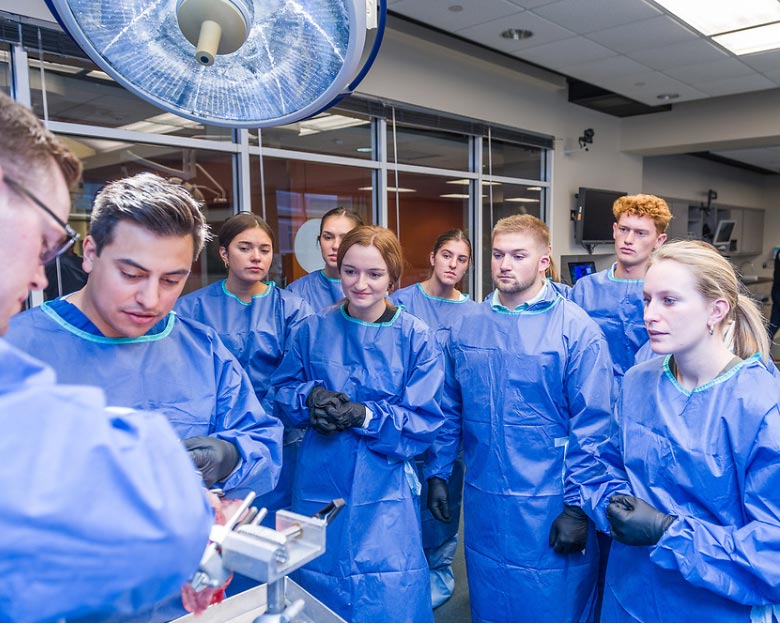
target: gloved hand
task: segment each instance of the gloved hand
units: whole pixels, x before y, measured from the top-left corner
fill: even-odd
[[[343,431],[351,427],[360,427],[365,422],[366,416],[366,408],[364,404],[353,402],[347,402],[338,407],[324,407],[325,419],[339,431]]]
[[[201,473],[206,487],[209,488],[217,482],[224,480],[233,472],[240,458],[239,452],[234,444],[211,436],[196,436],[182,440],[196,466]]]
[[[338,431],[336,425],[329,420],[325,410],[317,407],[313,407],[309,409],[310,419],[310,423],[313,429],[321,434],[328,435]]]
[[[450,522],[451,518],[448,496],[448,487],[447,483],[444,479],[437,477],[432,477],[428,479],[428,485],[427,506],[434,518],[441,522]]]
[[[673,521],[675,517],[659,511],[640,498],[624,495],[616,495],[611,497],[606,513],[608,519],[610,523],[612,536],[617,540],[627,545],[640,546],[650,546],[656,544]]]
[[[335,392],[327,389],[321,386],[314,386],[307,397],[306,402],[306,406],[310,408],[320,408],[337,407],[349,401],[349,397],[341,392]]]
[[[589,518],[579,507],[566,505],[563,510],[552,523],[549,535],[549,544],[557,554],[570,554],[582,551],[586,548]]]

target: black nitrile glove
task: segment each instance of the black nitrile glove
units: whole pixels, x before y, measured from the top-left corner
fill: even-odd
[[[343,431],[349,428],[362,426],[366,418],[366,408],[364,404],[353,402],[347,402],[338,407],[326,407],[324,409],[328,422],[335,426],[338,431]]]
[[[309,409],[310,419],[310,423],[313,429],[321,434],[328,435],[338,431],[337,427],[329,420],[325,410],[321,408],[313,407]]]
[[[442,523],[450,522],[451,518],[448,495],[448,487],[447,483],[444,479],[437,477],[432,477],[428,479],[428,485],[427,506],[434,518]]]
[[[635,546],[650,546],[656,544],[673,521],[675,517],[659,511],[640,498],[624,495],[616,495],[611,497],[606,513],[608,519],[610,523],[612,536],[617,540],[625,544]]]
[[[588,534],[588,517],[579,507],[566,505],[563,510],[552,523],[549,535],[549,545],[559,554],[570,554],[583,551],[586,546]]]
[[[196,436],[183,440],[184,445],[201,474],[206,487],[210,488],[216,483],[225,479],[233,472],[240,458],[239,452],[234,444],[211,436]]]
[[[314,386],[307,397],[306,402],[306,406],[310,408],[320,408],[337,407],[349,401],[349,397],[341,392],[335,392],[327,389],[321,386]]]

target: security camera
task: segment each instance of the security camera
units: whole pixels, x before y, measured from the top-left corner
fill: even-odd
[[[583,131],[583,135],[579,137],[578,142],[581,149],[588,151],[587,144],[592,144],[595,132],[592,128],[588,128]]]

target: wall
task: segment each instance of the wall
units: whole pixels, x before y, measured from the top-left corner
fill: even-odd
[[[585,251],[574,244],[569,212],[573,207],[573,196],[580,186],[630,189],[638,192],[641,186],[642,156],[620,153],[621,119],[568,103],[566,90],[557,79],[546,84],[537,77],[526,77],[518,71],[461,53],[398,31],[389,31],[386,36],[376,63],[359,88],[360,93],[421,106],[546,134],[556,138],[552,169],[554,182],[551,199],[551,220],[555,254],[577,254]],[[576,140],[588,126],[596,131],[594,142],[587,153],[576,148]],[[568,155],[563,152],[573,148],[577,150]]]
[[[767,209],[765,253],[780,241],[780,216],[775,203],[780,183],[772,178],[685,156],[662,156],[657,154],[675,154],[694,146],[698,149],[729,146],[764,135],[780,136],[780,118],[776,114],[780,91],[776,90],[674,105],[673,111],[620,119],[568,103],[564,78],[502,56],[481,52],[463,43],[463,50],[455,49],[436,35],[426,35],[426,40],[412,27],[393,22],[386,35],[377,61],[357,91],[361,93],[528,130],[555,137],[552,167],[553,183],[550,220],[555,255],[581,255],[586,252],[574,243],[569,213],[573,206],[573,196],[581,186],[651,192],[700,202],[709,187],[718,191],[719,201],[735,205]],[[0,0],[0,9],[41,18],[48,14],[43,0]],[[595,140],[588,152],[577,149],[576,140],[585,128],[594,128]]]

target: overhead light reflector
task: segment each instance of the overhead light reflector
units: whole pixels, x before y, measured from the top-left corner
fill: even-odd
[[[654,2],[664,8],[703,34],[709,36],[716,34],[729,32],[766,24],[772,22],[780,21],[780,3],[776,0],[655,0]]]
[[[714,36],[712,39],[736,55],[741,55],[780,48],[780,23],[776,23],[745,30]]]

